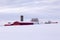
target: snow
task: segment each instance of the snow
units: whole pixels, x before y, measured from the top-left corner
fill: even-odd
[[[39,24],[41,25],[36,25],[24,26],[1,26],[0,29],[0,40],[60,40],[60,24]]]
[[[56,24],[42,24],[30,25],[18,26],[2,26],[4,25],[0,26],[0,40],[60,40],[60,23]],[[58,21],[57,19],[56,21]]]

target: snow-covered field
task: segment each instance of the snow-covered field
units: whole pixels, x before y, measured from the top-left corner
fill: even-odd
[[[23,26],[0,26],[0,40],[60,40],[60,23],[56,24],[43,24],[35,25]]]
[[[4,27],[5,26],[0,27],[0,40],[60,40],[60,24],[47,24],[49,25],[45,24],[40,24],[42,25],[36,25],[24,26],[14,26],[8,27],[10,26]]]
[[[0,19],[0,40],[60,40],[60,19],[56,20],[56,19],[51,20],[53,19],[40,19],[39,22],[41,24],[30,25],[26,26],[28,25],[20,26],[3,26],[3,25],[8,23],[9,22],[13,23],[15,21],[17,20],[9,21],[11,20],[3,20],[1,21]],[[47,21],[58,22],[57,24],[44,24],[44,22],[49,22]],[[28,21],[29,22],[31,20],[27,19],[29,20],[24,20],[25,22]]]

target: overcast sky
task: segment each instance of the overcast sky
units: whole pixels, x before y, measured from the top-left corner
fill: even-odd
[[[1,16],[0,20],[1,19],[5,18],[6,20],[10,15],[10,19],[11,18],[15,16],[17,17],[22,14],[23,16],[24,14],[27,18],[29,15],[29,18],[32,17],[47,18],[60,18],[60,0],[0,0],[0,18]]]

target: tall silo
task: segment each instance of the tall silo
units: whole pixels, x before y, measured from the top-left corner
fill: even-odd
[[[21,21],[24,21],[23,15],[19,16],[21,17]]]

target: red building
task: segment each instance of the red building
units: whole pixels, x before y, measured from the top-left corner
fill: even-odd
[[[8,26],[19,25],[33,25],[35,23],[31,22],[23,22],[23,14],[21,17],[21,22],[16,21],[11,24],[9,21],[7,25],[6,23],[4,26]]]

